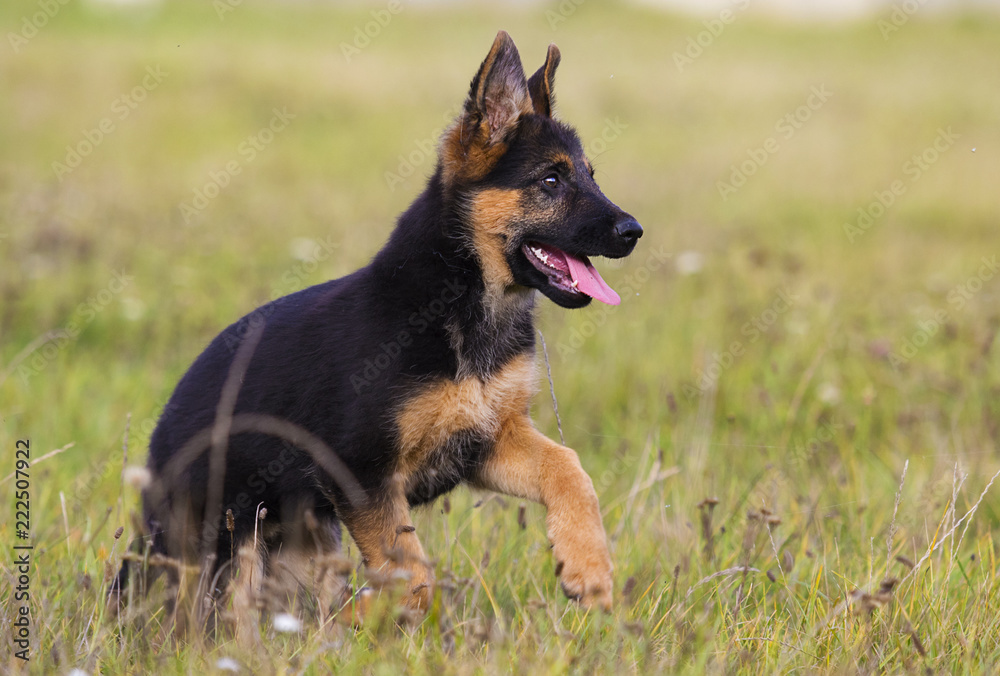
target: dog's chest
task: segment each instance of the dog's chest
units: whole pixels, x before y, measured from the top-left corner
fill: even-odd
[[[410,489],[441,476],[453,485],[466,475],[469,468],[462,466],[476,455],[475,451],[484,445],[490,445],[510,417],[527,414],[535,388],[536,374],[532,355],[525,354],[515,358],[486,380],[473,375],[460,380],[440,379],[424,386],[404,404],[396,417],[397,435],[397,469]]]

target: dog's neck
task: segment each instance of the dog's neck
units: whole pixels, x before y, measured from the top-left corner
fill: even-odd
[[[372,262],[371,269],[379,284],[391,289],[399,308],[419,312],[427,309],[433,321],[434,332],[447,342],[456,357],[456,378],[475,376],[486,379],[515,356],[534,349],[534,312],[536,291],[519,285],[497,290],[487,286],[479,260],[469,244],[468,229],[456,200],[445,194],[439,171],[431,177],[425,190],[400,217],[388,241]]]

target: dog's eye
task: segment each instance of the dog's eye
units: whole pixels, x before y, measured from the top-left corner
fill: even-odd
[[[560,180],[557,174],[551,174],[542,179],[542,186],[549,190],[554,190],[559,186]]]

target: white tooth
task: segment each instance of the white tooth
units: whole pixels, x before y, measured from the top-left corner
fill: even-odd
[[[548,254],[539,248],[535,247],[531,247],[531,250],[536,257],[542,262],[550,266],[551,268],[551,264],[549,264],[549,258]]]
[[[578,281],[576,280],[574,280],[571,285],[571,287],[575,289],[578,285]]]
[[[558,272],[562,272],[562,270],[553,263],[549,254],[543,250],[537,247],[529,247],[529,249],[535,256],[539,260],[549,268]]]

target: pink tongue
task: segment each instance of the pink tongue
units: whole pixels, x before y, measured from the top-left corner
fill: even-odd
[[[617,305],[621,302],[619,295],[607,284],[589,261],[585,261],[565,253],[565,259],[568,264],[572,280],[577,283],[577,289],[593,298],[608,304]]]

